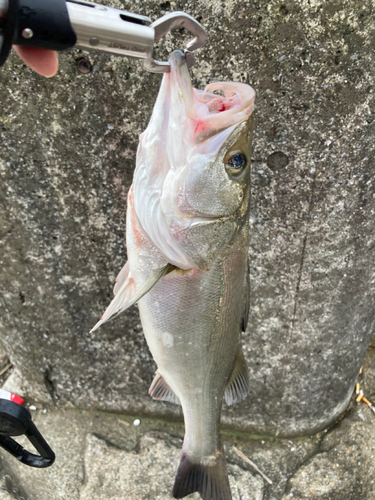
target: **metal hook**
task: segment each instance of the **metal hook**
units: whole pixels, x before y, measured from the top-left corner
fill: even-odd
[[[155,35],[155,42],[157,42],[164,36],[173,29],[179,28],[183,28],[193,34],[195,37],[186,44],[185,51],[189,68],[196,62],[192,52],[202,47],[206,43],[208,36],[201,24],[191,16],[183,12],[176,11],[162,17],[149,26],[154,29]],[[170,71],[170,62],[155,61],[151,55],[146,59],[144,60],[143,65],[146,70],[157,73]]]

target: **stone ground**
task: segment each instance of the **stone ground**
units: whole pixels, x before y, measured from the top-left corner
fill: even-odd
[[[235,81],[250,84],[257,92],[253,146],[250,233],[250,319],[243,339],[245,356],[253,384],[253,397],[223,411],[223,422],[251,433],[287,436],[316,432],[331,424],[347,405],[375,325],[375,187],[374,176],[375,140],[374,43],[375,9],[373,0],[270,0],[266,2],[235,0],[100,0],[106,4],[150,16],[154,20],[170,11],[183,10],[202,22],[210,41],[196,54],[197,62],[191,73],[194,86],[201,89],[214,81]],[[139,134],[147,127],[162,77],[142,70],[139,61],[75,49],[59,54],[60,70],[51,80],[36,75],[13,54],[0,72],[0,343],[27,382],[26,393],[45,404],[130,413],[141,413],[165,419],[180,417],[178,409],[152,401],[146,394],[156,368],[144,339],[136,306],[93,333],[89,333],[111,300],[114,280],[127,259],[124,241],[126,200],[133,174]],[[156,49],[157,58],[164,59],[171,50],[182,46],[182,33],[176,32]],[[78,67],[83,58],[93,71],[83,75]]]
[[[30,401],[26,405],[38,408],[32,410],[33,420],[56,453],[56,462],[51,468],[40,470],[28,468],[1,451],[0,500],[121,500],[172,500],[171,489],[178,464],[184,431],[182,421],[175,422],[145,418],[139,415],[49,407]],[[375,498],[374,466],[375,462],[375,416],[365,404],[356,404],[354,396],[342,419],[332,427],[314,436],[290,439],[280,439],[252,435],[223,426],[222,437],[227,457],[233,500],[287,500],[291,499],[358,500]],[[375,347],[369,346],[360,383],[367,398],[375,400]],[[273,483],[269,485],[266,480],[235,453],[234,447],[241,449]],[[4,385],[9,389],[15,381],[11,376]],[[199,494],[194,494],[187,498],[199,500]],[[20,440],[25,447],[28,442]]]

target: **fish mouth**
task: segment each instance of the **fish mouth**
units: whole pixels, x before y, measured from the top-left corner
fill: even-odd
[[[246,84],[229,82],[218,82],[207,85],[203,92],[195,91],[198,99],[207,105],[208,115],[197,122],[195,129],[195,143],[199,144],[225,130],[233,126],[248,120],[254,109],[255,95],[255,91]],[[212,93],[215,91],[222,91],[223,96]]]
[[[193,88],[184,53],[180,51],[173,51],[169,58],[172,70],[170,76],[172,83],[178,87],[178,94],[184,105],[187,119],[191,122],[195,144],[199,144],[223,131],[248,119],[254,110],[255,92],[253,88],[244,83],[226,82],[216,82],[207,85],[203,91]],[[183,126],[186,130],[186,121]]]

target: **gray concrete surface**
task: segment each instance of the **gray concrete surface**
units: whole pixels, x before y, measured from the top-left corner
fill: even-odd
[[[56,453],[56,462],[51,468],[40,470],[28,468],[0,450],[0,500],[121,500],[172,500],[171,491],[178,464],[184,430],[182,423],[127,414],[63,408],[38,404],[38,409],[31,412],[35,423]],[[225,426],[222,430],[222,438],[227,459],[233,500],[316,500],[369,500],[375,496],[374,466],[375,462],[375,415],[365,404],[356,404],[354,395],[342,419],[330,428],[312,436],[286,439],[254,435]],[[370,398],[368,387],[375,375],[375,348],[370,348],[366,357],[363,374],[359,380],[366,396]],[[271,481],[272,485],[236,454],[233,447],[243,451]],[[31,451],[32,447],[24,439],[21,443]],[[193,500],[199,500],[199,495],[195,494],[186,498]],[[138,418],[140,425],[133,425]]]
[[[209,32],[210,42],[197,55],[198,65],[191,71],[194,84],[202,89],[207,82],[230,80],[248,82],[258,91],[254,140],[251,231],[251,314],[244,342],[254,392],[243,403],[223,412],[224,424],[258,434],[290,436],[316,432],[336,420],[345,409],[372,333],[374,321],[374,185],[372,180],[375,130],[373,65],[374,20],[373,1],[338,0],[243,2],[238,0],[174,2],[111,0],[108,4],[149,15],[153,20],[169,10],[183,9],[199,19]],[[0,232],[1,344],[22,375],[25,393],[48,405],[114,410],[173,419],[181,416],[178,408],[149,400],[147,392],[155,367],[144,340],[136,307],[93,334],[88,333],[110,300],[113,280],[127,257],[124,242],[126,195],[132,179],[138,135],[147,125],[161,78],[144,72],[136,61],[71,50],[61,55],[59,75],[48,81],[34,74],[13,55],[0,73],[1,108],[0,113]],[[91,74],[80,74],[76,61],[84,56],[93,65]],[[178,35],[166,40],[165,51],[180,47]]]

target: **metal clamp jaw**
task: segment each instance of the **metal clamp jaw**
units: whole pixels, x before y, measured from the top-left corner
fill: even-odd
[[[168,62],[155,61],[153,57],[154,44],[172,29],[184,28],[195,36],[185,47],[188,55],[188,65],[194,64],[194,58],[191,52],[203,46],[207,39],[207,35],[199,22],[185,12],[174,12],[166,15],[153,23],[148,17],[127,12],[83,0],[0,0],[0,66],[4,63],[8,56],[12,44],[56,50],[61,50],[75,46],[87,50],[96,50],[112,54],[142,59],[145,69],[154,72],[168,72],[170,67]]]
[[[174,12],[164,16],[149,26],[155,30],[155,37],[154,42],[158,42],[161,38],[174,29],[183,28],[195,36],[195,37],[186,44],[185,50],[187,58],[187,62],[189,69],[196,61],[192,52],[202,47],[206,42],[208,37],[200,23],[191,16],[183,12]],[[170,63],[155,61],[151,54],[143,63],[143,65],[148,71],[155,72],[170,72]]]
[[[154,44],[160,41],[160,39],[173,29],[183,28],[193,34],[195,38],[188,42],[185,48],[189,53],[203,46],[207,39],[207,35],[200,23],[191,16],[183,12],[172,12],[152,23],[148,17],[134,14],[81,0],[67,0],[67,6],[71,23],[77,37],[76,46],[85,49],[95,49],[113,54],[133,57],[143,59],[144,68],[152,72],[170,72],[170,66],[169,62],[162,62],[154,60],[153,55]],[[189,60],[191,66],[194,62],[194,58],[191,53]]]

